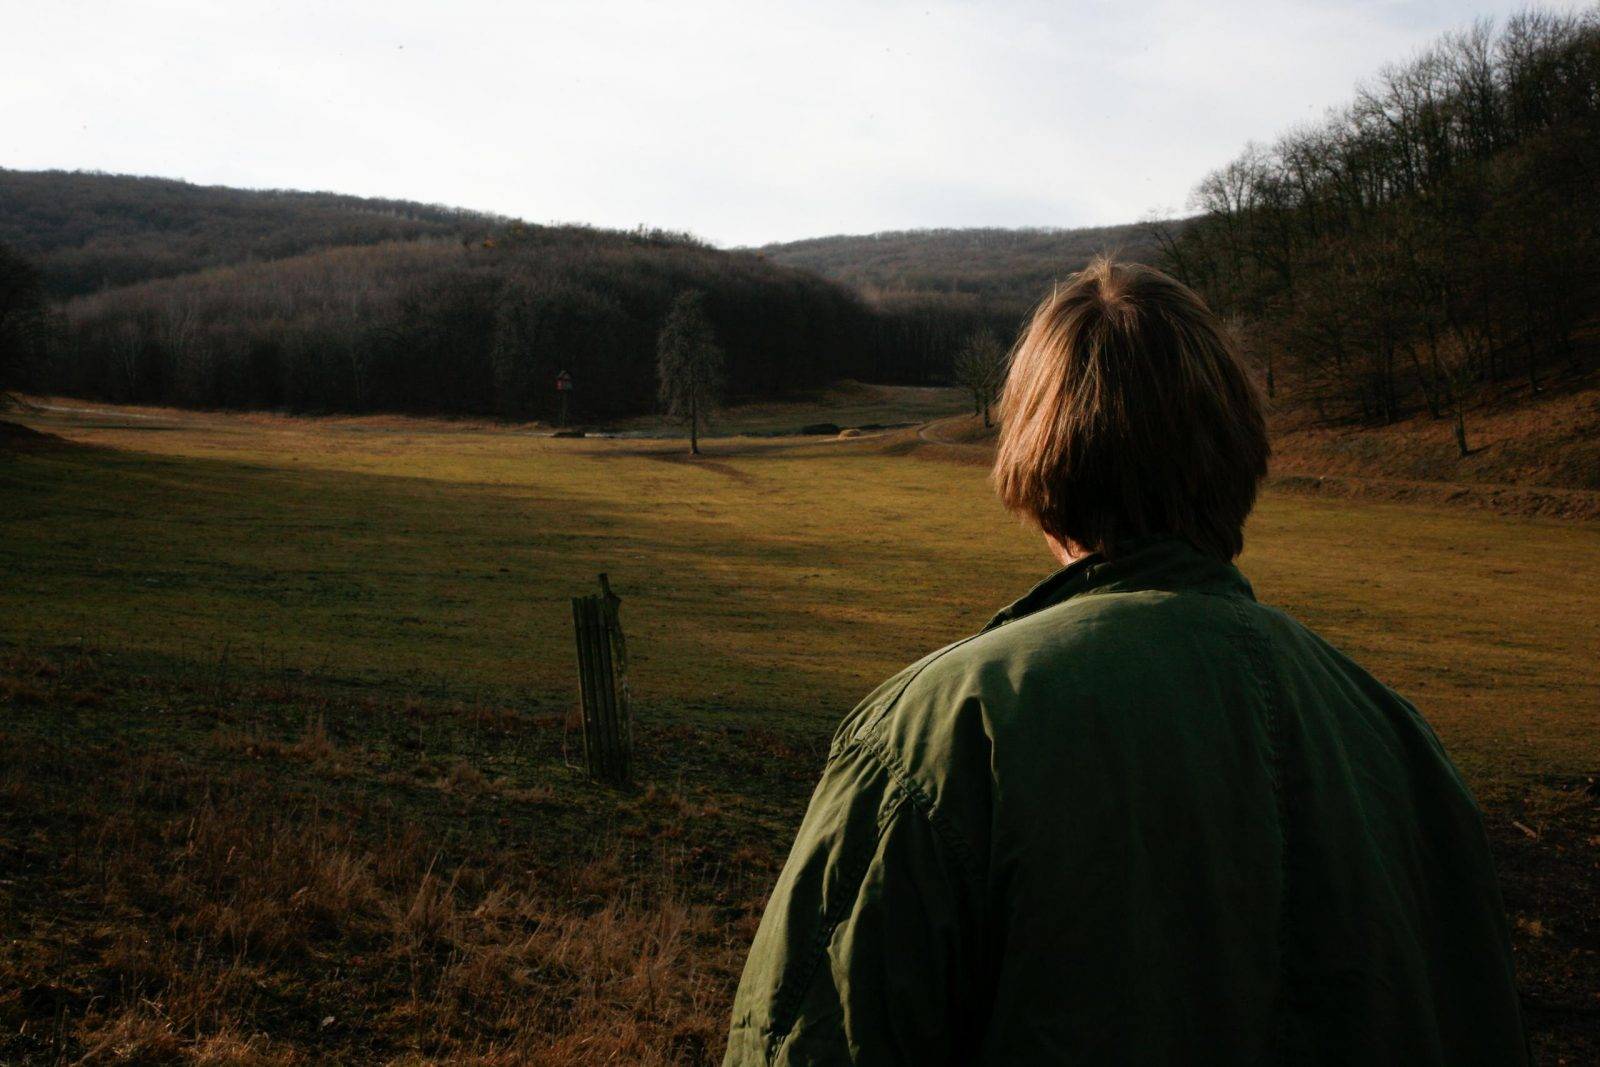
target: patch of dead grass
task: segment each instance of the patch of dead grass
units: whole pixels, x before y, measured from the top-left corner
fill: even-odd
[[[469,846],[414,822],[387,821],[287,791],[283,778],[253,759],[201,767],[176,754],[85,746],[72,751],[0,744],[0,795],[24,802],[0,808],[0,853],[16,858],[24,886],[6,930],[27,935],[0,958],[0,985],[37,991],[0,1005],[0,1062],[156,1063],[281,1065],[347,1061],[660,1065],[706,1062],[716,1055],[749,916],[699,899],[680,862],[647,858],[620,832],[594,838],[585,862],[552,862],[541,839],[500,850]],[[219,727],[208,734],[213,752],[286,761],[335,781],[350,755],[323,719],[315,716],[287,740],[272,741],[258,728]],[[457,758],[439,788],[530,805],[556,799],[550,786],[509,786]],[[689,822],[716,810],[673,791],[649,788],[623,805]]]

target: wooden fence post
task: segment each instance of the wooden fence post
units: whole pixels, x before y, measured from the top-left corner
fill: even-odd
[[[625,645],[618,612],[620,600],[611,590],[605,573],[598,576],[602,594],[572,598],[587,773],[592,777],[620,787],[630,784],[633,731]]]

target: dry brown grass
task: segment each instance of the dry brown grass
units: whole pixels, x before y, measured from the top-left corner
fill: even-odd
[[[265,720],[168,740],[189,750],[97,744],[81,736],[70,746],[0,732],[0,945],[0,1002],[0,1062],[305,1064],[315,1062],[535,1064],[674,1064],[707,1062],[718,1052],[728,996],[758,900],[750,880],[741,880],[728,903],[729,878],[702,878],[687,871],[693,827],[721,814],[716,807],[655,786],[618,800],[610,831],[584,837],[582,859],[558,851],[572,839],[517,834],[496,848],[370,802],[372,751],[342,743],[323,713],[284,733]],[[535,820],[556,789],[508,785],[461,756],[443,763],[420,757],[405,787]],[[475,729],[470,709],[453,704],[426,711]],[[5,678],[52,673],[13,656]],[[38,723],[71,732],[72,722],[40,709]],[[326,793],[352,777],[354,793],[341,800]]]
[[[1330,496],[1474,507],[1510,515],[1592,520],[1600,516],[1600,392],[1592,374],[1531,398],[1516,393],[1475,409],[1468,424],[1472,455],[1458,456],[1451,421],[1420,412],[1387,426],[1335,425],[1315,419],[1308,408],[1289,408],[1273,413],[1272,486],[1288,490]],[[991,462],[997,430],[971,415],[958,415],[890,435],[885,447],[893,453],[985,466]]]
[[[1505,389],[1502,395],[1484,397],[1465,416],[1471,456],[1459,457],[1450,418],[1433,418],[1422,410],[1387,426],[1331,425],[1317,420],[1309,409],[1290,409],[1279,413],[1276,426],[1279,464],[1287,471],[1401,479],[1508,484],[1600,491],[1600,377],[1592,374],[1551,383],[1539,395],[1529,395],[1524,382]]]

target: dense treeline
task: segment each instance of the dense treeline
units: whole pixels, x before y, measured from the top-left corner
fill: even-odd
[[[35,368],[44,350],[48,318],[44,290],[36,267],[12,248],[0,242],[0,407],[6,402],[10,391],[20,385]]]
[[[1328,416],[1387,422],[1420,407],[1455,420],[1458,447],[1468,451],[1464,412],[1484,387],[1520,377],[1535,392],[1554,374],[1582,370],[1580,331],[1600,293],[1600,16],[1593,10],[1581,16],[1531,12],[1513,17],[1497,31],[1486,22],[1445,38],[1405,65],[1392,67],[1323,123],[1293,131],[1268,147],[1252,146],[1234,162],[1207,177],[1195,192],[1202,216],[1163,238],[1169,265],[1223,310],[1238,316],[1271,389],[1310,402]]]
[[[115,400],[229,407],[493,414],[516,418],[552,418],[558,406],[553,382],[561,369],[573,375],[572,416],[589,420],[650,410],[655,402],[656,336],[673,300],[685,290],[698,289],[726,359],[727,386],[731,395],[770,395],[813,388],[847,375],[880,380],[922,380],[928,371],[911,348],[896,339],[893,323],[832,282],[743,253],[717,251],[675,235],[509,225],[474,243],[436,239],[339,248],[273,262],[248,263],[81,296],[65,304],[52,358],[34,387]]]
[[[955,297],[952,308],[981,306],[1014,319],[1039,301],[1052,282],[1080,268],[1096,255],[1109,251],[1130,260],[1150,260],[1160,251],[1147,224],[1070,229],[938,229],[886,232],[857,236],[833,236],[765,246],[759,251],[777,262],[809,270],[856,288],[871,300],[906,303],[919,299],[923,306],[936,306],[939,297]],[[1181,223],[1167,223],[1168,228],[1181,229]]]
[[[442,206],[323,193],[248,190],[198,186],[170,179],[62,171],[29,172],[0,169],[0,241],[13,245],[39,266],[47,293],[59,297],[245,261],[279,259],[323,248],[424,238],[478,235],[505,220]]]
[[[1012,332],[1020,313],[973,292],[876,290],[868,304],[836,285],[758,253],[722,253],[684,235],[641,230],[626,234],[575,227],[541,227],[435,206],[316,193],[244,191],[159,179],[84,173],[0,171],[0,236],[32,259],[47,295],[67,298],[47,335],[49,359],[25,379],[30,388],[127,401],[304,410],[452,412],[543,418],[555,414],[554,373],[567,368],[578,381],[571,414],[589,419],[650,410],[654,337],[674,296],[698,287],[729,356],[728,387],[734,396],[770,395],[809,388],[839,376],[914,383],[940,379],[964,341],[977,331]]]
[[[974,337],[993,334],[1009,339],[1019,332],[1032,306],[1012,301],[993,301],[962,294],[945,294],[914,292],[880,292],[867,296],[867,304],[874,314],[875,348],[894,355],[890,363],[899,368],[893,378],[872,379],[866,374],[853,375],[870,380],[914,382],[953,380],[953,371],[962,351]]]
[[[759,254],[777,262],[817,273],[854,288],[880,316],[879,329],[891,347],[927,372],[945,378],[974,337],[1013,338],[1052,283],[1079,269],[1095,255],[1112,252],[1126,259],[1152,260],[1160,253],[1150,224],[1070,229],[936,229],[886,232],[857,236],[834,236],[763,246]],[[1160,224],[1175,232],[1182,231],[1182,221]]]

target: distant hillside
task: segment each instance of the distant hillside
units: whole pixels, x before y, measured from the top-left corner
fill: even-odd
[[[727,361],[727,387],[733,397],[770,397],[818,388],[842,377],[926,381],[931,364],[926,339],[837,283],[745,253],[724,251],[668,234],[536,226],[511,221],[471,241],[435,238],[325,248],[282,259],[245,262],[78,295],[62,302],[47,357],[23,384],[24,390],[166,405],[308,411],[390,411],[554,419],[560,408],[554,382],[563,369],[575,380],[568,411],[577,422],[647,413],[655,407],[657,335],[670,304],[684,290],[699,290]]]
[[[160,178],[63,171],[32,172],[0,169],[0,243],[11,245],[39,265],[47,292],[57,297],[90,292],[104,288],[247,261],[280,259],[324,248],[480,233],[505,221],[492,216],[435,205],[313,192],[242,190]]]
[[[810,270],[853,287],[870,298],[928,294],[964,296],[1000,309],[1013,311],[1033,305],[1053,281],[1077,269],[1098,253],[1113,252],[1126,259],[1152,261],[1160,255],[1152,226],[1182,227],[1169,222],[1072,229],[938,229],[886,232],[857,236],[832,236],[764,246],[757,251],[779,263]]]

